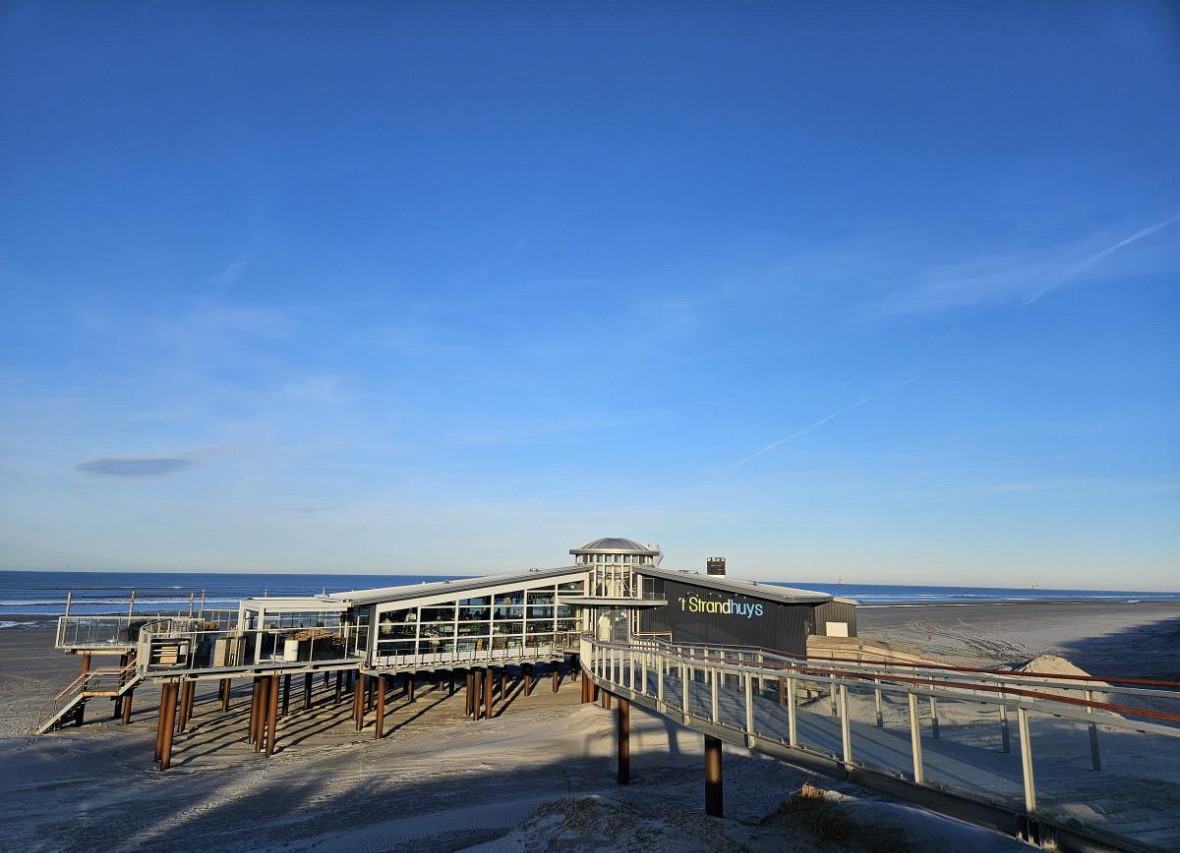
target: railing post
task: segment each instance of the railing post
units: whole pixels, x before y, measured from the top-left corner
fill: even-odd
[[[788,742],[790,747],[798,747],[797,726],[796,695],[796,682],[794,677],[786,677],[786,686],[788,714]]]
[[[635,673],[635,656],[634,651],[628,647],[627,654],[628,671],[627,678],[627,685],[630,690],[634,691]]]
[[[881,682],[880,678],[875,678],[874,682],[877,686],[874,690],[874,694],[876,721],[876,726],[883,729],[883,719],[882,692],[879,686]]]
[[[843,760],[846,769],[850,769],[852,762],[852,751],[851,734],[847,690],[847,685],[841,684],[839,688],[839,699],[841,722],[841,730],[843,753]]]
[[[686,722],[690,714],[690,681],[691,673],[690,668],[686,665],[686,661],[682,660],[681,663],[682,685],[682,709]]]
[[[662,653],[657,651],[655,654],[655,658],[657,669],[657,700],[659,709],[662,713],[665,707],[665,684],[664,679],[665,659]]]
[[[1017,711],[1025,803],[1026,812],[1031,813],[1036,812],[1036,796],[1030,732],[1027,710],[1019,705]]]
[[[936,696],[930,695],[929,701],[932,723],[932,735],[933,739],[940,739],[940,729]]]
[[[710,716],[711,720],[715,724],[719,722],[719,694],[718,683],[721,676],[719,671],[715,665],[709,669],[710,680],[711,698]]]
[[[1001,703],[999,707],[1001,729],[1002,753],[1011,753],[1010,730],[1008,716],[1008,709],[1006,704]]]
[[[1088,727],[1092,769],[1100,772],[1102,768],[1098,737],[1098,730],[1096,724],[1089,722]],[[1093,690],[1086,690],[1084,695],[1087,703],[1086,711],[1087,715],[1093,715],[1093,708],[1091,703],[1093,702]]]
[[[907,693],[910,722],[911,745],[914,783],[919,785],[924,784],[924,779],[921,738],[918,710],[918,698],[916,694]]]
[[[746,672],[744,676],[745,722],[745,727],[747,738],[747,744],[752,743],[754,732],[753,677],[752,673]]]

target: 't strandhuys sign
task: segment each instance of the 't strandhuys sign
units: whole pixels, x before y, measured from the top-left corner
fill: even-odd
[[[731,598],[720,600],[705,598],[693,594],[686,597],[682,596],[678,599],[681,611],[696,614],[718,614],[742,616],[746,618],[754,618],[763,617],[765,610],[763,604],[758,602],[741,601]]]
[[[663,581],[661,592],[668,605],[640,610],[640,631],[670,632],[675,641],[717,644],[754,646],[782,651],[789,654],[802,655],[806,654],[806,637],[812,629],[812,607],[804,603],[777,602],[728,590],[711,589],[706,586],[669,578]]]

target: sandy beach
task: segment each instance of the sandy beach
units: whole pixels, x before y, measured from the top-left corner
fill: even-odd
[[[216,709],[212,686],[199,693],[193,725],[177,739],[171,771],[154,771],[151,758],[156,713],[155,690],[139,690],[130,727],[105,719],[105,706],[97,701],[86,725],[39,738],[29,734],[41,705],[76,674],[79,663],[52,650],[52,633],[40,627],[0,631],[0,846],[3,851],[161,851],[192,847],[246,851],[401,851],[429,842],[431,851],[622,850],[716,851],[825,850],[1016,850],[1016,841],[909,807],[843,783],[727,745],[725,760],[726,819],[707,819],[701,811],[701,736],[635,708],[632,714],[632,784],[614,784],[612,712],[579,703],[578,685],[565,680],[555,695],[544,678],[530,697],[514,691],[498,717],[477,723],[464,719],[462,696],[420,687],[417,703],[395,700],[383,741],[353,731],[347,702],[335,707],[330,692],[318,687],[312,709],[293,713],[280,724],[278,753],[268,761],[245,743],[247,684],[239,684],[229,716]],[[1180,604],[1071,603],[864,608],[860,615],[861,635],[906,644],[970,663],[1015,663],[1043,652],[1063,654],[1088,670],[1160,677],[1176,676]],[[837,820],[819,823],[786,803],[810,781]]]

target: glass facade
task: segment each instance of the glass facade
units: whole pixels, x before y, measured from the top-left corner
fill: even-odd
[[[549,645],[554,642],[555,634],[578,630],[573,606],[563,603],[563,599],[586,595],[585,581],[576,580],[559,583],[541,581],[488,595],[460,598],[450,601],[402,607],[394,603],[376,607],[377,633],[377,658],[464,654],[501,650],[526,649]]]

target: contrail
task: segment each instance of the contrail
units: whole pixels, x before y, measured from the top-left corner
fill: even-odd
[[[1180,217],[1174,217],[1141,229],[1127,237],[1095,253],[1078,264],[1054,283],[1043,288],[1025,299],[1024,305],[1030,305],[1052,290],[1055,289],[1116,252],[1128,246],[1180,221]]]
[[[840,408],[808,426],[786,437],[765,446],[753,454],[743,459],[728,469],[733,471],[756,458],[786,443],[793,441],[806,435],[837,417],[870,401],[871,397],[865,396],[850,405]]]

